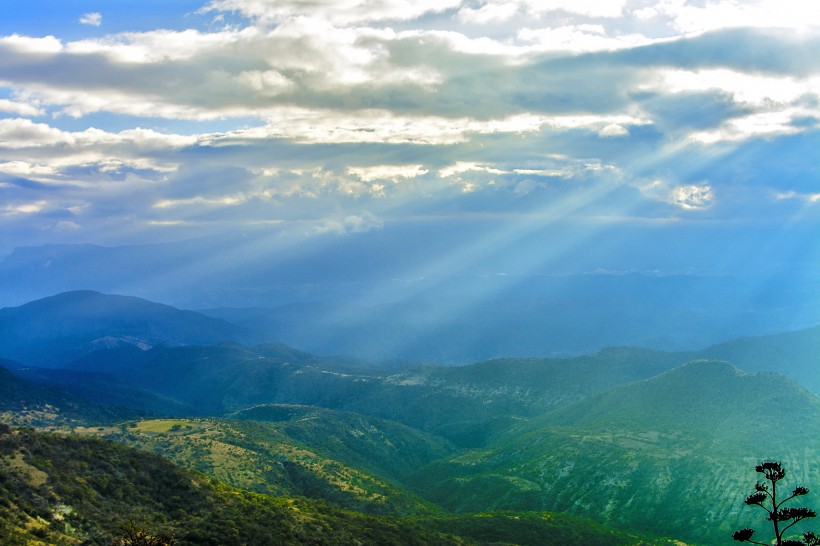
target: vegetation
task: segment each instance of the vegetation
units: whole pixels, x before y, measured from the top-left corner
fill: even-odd
[[[278,410],[292,414],[291,419],[274,422],[210,419],[155,419],[130,422],[122,428],[86,429],[84,433],[103,436],[131,446],[161,454],[181,466],[202,472],[234,487],[275,496],[301,496],[325,500],[347,508],[372,514],[397,515],[437,512],[437,507],[400,487],[398,480],[412,468],[417,468],[451,452],[444,441],[403,426],[354,415],[316,408],[283,406],[279,408],[267,407],[254,414],[259,416],[270,415]]]
[[[786,477],[785,470],[780,462],[763,462],[755,467],[756,472],[763,474],[767,483],[758,481],[755,485],[755,492],[745,499],[745,505],[761,507],[767,514],[767,520],[771,523],[775,542],[775,546],[795,546],[799,545],[816,546],[820,545],[820,538],[812,532],[803,533],[803,541],[791,539],[784,540],[787,531],[802,520],[816,517],[817,513],[805,507],[783,507],[786,503],[794,499],[808,494],[808,489],[802,486],[795,487],[791,494],[778,500],[777,483]],[[755,532],[752,528],[745,528],[734,532],[733,539],[740,542],[748,542],[764,546],[771,544],[756,541],[752,539]]]
[[[220,546],[355,545],[464,545],[517,544],[524,546],[550,544],[598,545],[625,545],[638,544],[670,546],[682,543],[614,530],[573,516],[543,513],[492,513],[382,518],[360,514],[325,503],[306,499],[278,498],[237,490],[195,472],[184,470],[157,456],[99,439],[45,433],[2,426],[0,430],[0,538],[9,546],[44,543],[57,546],[97,545],[102,546],[166,546],[173,537],[175,546],[206,545]]]
[[[820,405],[817,398],[785,378],[769,375],[745,374],[724,363],[703,362],[687,365],[652,379],[619,387],[534,419],[521,421],[508,435],[487,448],[463,451],[433,463],[406,480],[413,490],[449,510],[462,513],[486,510],[529,510],[566,511],[624,529],[632,529],[707,544],[722,544],[744,520],[743,511],[731,499],[745,493],[745,461],[764,458],[767,453],[778,452],[809,482],[820,482],[820,470],[812,463],[820,452],[820,441],[815,432],[820,426]],[[806,502],[817,502],[817,496],[809,493]],[[795,427],[784,427],[782,423],[796,423]]]
[[[120,529],[120,534],[111,544],[111,546],[174,546],[177,542],[173,536],[164,534],[153,534],[146,530],[137,526],[135,522],[131,521],[126,524],[122,525]]]
[[[791,380],[774,374],[747,374],[725,362],[689,361],[697,355],[621,348],[581,357],[554,359],[502,359],[451,368],[432,366],[391,371],[353,361],[318,357],[278,345],[148,346],[119,333],[76,345],[85,355],[65,369],[39,370],[4,361],[16,376],[0,368],[0,422],[59,430],[61,434],[41,434],[29,428],[0,427],[0,544],[32,544],[121,546],[174,539],[177,546],[192,544],[480,544],[667,545],[666,535],[703,545],[721,545],[748,517],[734,498],[745,495],[747,466],[776,454],[783,463],[762,463],[768,481],[746,500],[766,510],[776,542],[820,546],[815,535],[793,536],[793,525],[815,514],[810,509],[786,507],[798,497],[811,507],[820,497],[802,487],[785,496],[774,485],[786,465],[801,483],[820,483],[820,468],[812,463],[820,454],[820,400]],[[715,348],[723,357],[750,361],[757,345],[738,342]],[[752,529],[742,529],[735,537],[755,544]],[[53,338],[49,351],[61,352],[61,341]]]
[[[253,544],[259,546],[310,544],[318,545],[383,544],[429,544],[458,545],[465,541],[436,531],[425,529],[410,520],[376,518],[344,510],[331,505],[305,499],[279,499],[234,489],[203,475],[184,470],[157,456],[98,439],[39,433],[32,429],[0,429],[0,526],[7,536],[6,544],[39,542],[60,546],[82,544],[108,546],[121,534],[121,527],[134,519],[140,528],[153,529],[152,535],[175,536],[178,546],[201,545],[228,546]]]

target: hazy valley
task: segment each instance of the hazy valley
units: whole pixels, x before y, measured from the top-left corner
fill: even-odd
[[[820,401],[808,388],[817,390],[820,328],[736,340],[685,353],[622,346],[575,357],[494,359],[460,366],[319,356],[276,343],[249,344],[247,327],[139,299],[86,292],[67,293],[0,311],[0,346],[5,350],[0,388],[0,414],[6,424],[43,430],[5,432],[3,519],[8,540],[71,544],[78,538],[104,545],[127,513],[119,503],[132,494],[141,499],[140,520],[153,528],[171,530],[182,544],[198,544],[210,533],[226,544],[304,543],[345,544],[351,532],[363,543],[430,544],[652,544],[722,544],[754,517],[743,504],[757,462],[782,459],[795,483],[820,484],[820,470],[814,463],[819,453]],[[213,490],[196,513],[154,501],[152,470],[138,479],[122,465],[142,465],[145,451],[170,461],[150,460],[159,473],[201,472],[179,481],[172,498],[193,494],[180,485],[187,480],[205,480]],[[64,488],[92,453],[98,467],[83,491]],[[231,532],[204,527],[203,511],[228,509]],[[256,512],[275,511],[283,527],[269,530],[274,539],[247,538],[262,532]],[[263,496],[234,496],[227,502],[229,487]],[[805,504],[815,506],[820,499],[811,491]],[[255,503],[252,511],[234,503]]]

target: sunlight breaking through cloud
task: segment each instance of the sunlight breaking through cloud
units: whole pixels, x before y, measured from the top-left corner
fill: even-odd
[[[810,154],[791,154],[793,142],[810,150],[817,135],[820,106],[817,20],[798,3],[713,1],[707,6],[692,2],[563,2],[547,4],[523,0],[422,2],[341,0],[328,4],[293,1],[216,0],[186,11],[166,5],[168,25],[119,23],[120,7],[71,15],[71,31],[54,26],[37,33],[21,26],[0,36],[0,202],[27,212],[3,215],[4,253],[21,244],[115,240],[111,224],[123,220],[142,227],[123,231],[160,240],[237,231],[249,225],[270,226],[311,238],[368,233],[408,222],[487,215],[512,221],[537,203],[551,214],[583,223],[592,218],[620,219],[625,224],[677,221],[682,231],[697,219],[727,220],[789,214],[810,195]],[[580,194],[611,200],[558,210]],[[787,175],[778,176],[771,165],[784,165]],[[591,188],[618,188],[599,194]]]

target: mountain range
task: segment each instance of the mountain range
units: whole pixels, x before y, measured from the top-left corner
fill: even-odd
[[[4,357],[45,368],[59,368],[86,354],[102,349],[121,347],[133,347],[144,350],[157,345],[211,344],[230,339],[240,339],[243,330],[226,322],[190,312],[132,297],[101,294],[93,291],[74,291],[60,294],[17,307],[0,309],[0,343]]]
[[[498,357],[558,356],[593,352],[609,346],[642,346],[665,350],[684,350],[703,347],[746,335],[761,335],[800,329],[820,323],[820,312],[812,302],[817,291],[816,278],[798,270],[778,284],[752,269],[733,276],[712,272],[637,270],[595,263],[562,267],[560,260],[548,269],[515,268],[523,261],[539,259],[529,253],[557,234],[544,232],[514,246],[498,248],[491,257],[475,252],[477,262],[459,260],[473,236],[451,226],[444,230],[413,224],[346,236],[331,243],[319,236],[308,245],[288,245],[260,231],[233,236],[211,236],[169,243],[107,247],[91,245],[50,245],[18,248],[0,260],[1,306],[17,306],[61,292],[83,290],[134,295],[205,313],[264,334],[257,342],[275,340],[318,354],[351,356],[375,360],[402,359],[461,364]]]
[[[417,523],[466,543],[543,544],[551,537],[585,528],[594,535],[570,544],[661,544],[666,536],[692,544],[725,544],[734,529],[752,525],[757,515],[742,503],[754,483],[754,465],[763,460],[782,460],[796,486],[820,483],[813,461],[819,456],[820,401],[807,387],[817,388],[818,327],[764,337],[748,337],[693,351],[672,352],[632,347],[610,348],[584,355],[556,358],[502,358],[458,366],[370,361],[316,355],[275,342],[255,344],[249,331],[228,321],[131,298],[79,291],[0,311],[4,366],[15,375],[0,369],[0,400],[4,422],[95,437],[156,454],[232,487],[275,498],[308,498],[339,508],[314,508],[338,516],[339,510],[381,518],[375,525],[396,525],[411,534]],[[803,500],[816,507],[818,497],[811,493]],[[188,524],[174,518],[175,533]],[[29,334],[14,337],[26,325]],[[477,524],[492,521],[493,529]]]

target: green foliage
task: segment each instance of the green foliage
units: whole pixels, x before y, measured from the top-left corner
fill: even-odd
[[[161,533],[157,534],[153,534],[144,529],[137,526],[135,522],[130,521],[126,524],[123,524],[120,528],[119,536],[111,543],[111,546],[175,546],[176,540],[173,536]]]
[[[437,511],[436,507],[400,487],[397,480],[412,468],[417,468],[452,452],[452,448],[444,441],[404,426],[362,416],[317,408],[283,406],[259,408],[250,412],[258,417],[282,412],[291,418],[270,423],[245,420],[187,419],[145,420],[106,436],[120,442],[160,454],[182,466],[200,471],[233,486],[259,493],[281,496],[302,496],[321,499],[355,510],[373,514],[396,515]]]
[[[0,430],[0,535],[9,546],[33,543],[39,537],[26,528],[35,520],[44,522],[36,532],[49,544],[60,546],[83,544],[90,546],[166,546],[174,536],[176,546],[209,545],[217,546],[362,545],[455,546],[462,545],[519,544],[523,546],[553,544],[594,545],[638,544],[664,546],[681,543],[614,530],[573,516],[542,513],[486,513],[453,515],[439,514],[387,519],[355,513],[326,503],[302,499],[275,498],[237,490],[212,479],[179,468],[158,457],[102,440],[39,433],[30,429]]]
[[[733,496],[745,492],[744,466],[777,453],[801,481],[820,481],[820,469],[809,463],[820,454],[820,401],[780,375],[747,375],[725,363],[696,362],[657,376],[687,356],[631,349],[616,349],[572,359],[508,359],[455,368],[429,367],[392,374],[347,369],[305,354],[274,347],[158,347],[119,369],[117,381],[73,375],[89,391],[103,391],[128,404],[147,403],[184,418],[135,421],[100,431],[77,429],[156,453],[207,476],[169,469],[159,463],[78,438],[43,437],[0,429],[0,436],[26,438],[0,458],[0,499],[1,543],[110,544],[124,518],[136,512],[141,528],[176,536],[179,544],[274,544],[255,538],[272,529],[283,545],[303,541],[321,544],[343,543],[365,536],[373,543],[456,543],[499,544],[655,544],[638,532],[678,537],[704,544],[721,544],[745,517]],[[97,353],[83,364],[103,369],[117,352]],[[64,401],[52,398],[41,406],[66,416]],[[774,515],[779,521],[808,515],[785,507]],[[27,400],[18,393],[3,394],[0,376],[0,402]],[[811,504],[817,497],[798,488],[793,491]],[[24,407],[9,405],[8,416],[24,415]],[[39,421],[35,424],[95,422],[89,420]],[[165,490],[151,483],[154,475],[164,476]],[[818,545],[817,536],[805,535],[802,543]],[[757,490],[749,499],[754,504],[765,500]],[[568,515],[596,518],[597,524]],[[85,454],[100,451],[99,462]],[[546,511],[570,513],[558,517]]]
[[[814,432],[820,428],[820,406],[816,398],[785,378],[771,375],[748,375],[722,363],[694,363],[646,381],[619,387],[535,419],[523,421],[506,436],[487,448],[462,452],[424,468],[407,481],[416,492],[452,511],[465,512],[488,510],[534,510],[567,511],[595,519],[608,525],[708,544],[722,544],[743,521],[744,513],[731,499],[744,493],[745,473],[742,465],[777,451],[806,481],[820,481],[820,470],[811,463],[820,453],[820,440]],[[807,503],[816,502],[817,497],[809,493]]]
[[[0,418],[7,423],[24,426],[76,425],[108,423],[133,417],[136,412],[115,408],[105,407],[89,403],[58,388],[39,385],[15,376],[7,369],[0,367]]]
[[[443,437],[461,447],[481,447],[491,442],[520,419],[540,415],[616,385],[647,378],[684,362],[685,356],[638,349],[610,349],[594,355],[567,359],[508,359],[452,368],[432,366],[397,374],[379,373],[373,370],[350,370],[347,364],[302,354],[293,354],[264,347],[247,347],[225,344],[216,346],[157,347],[140,355],[138,361],[122,366],[119,352],[98,352],[76,364],[95,370],[111,369],[112,374],[75,377],[52,375],[54,381],[69,382],[72,389],[101,403],[121,405],[139,410],[181,416],[216,416],[264,404],[299,404],[348,411],[401,423]]]
[[[38,433],[27,428],[0,434],[0,528],[20,530],[8,534],[14,541],[29,539],[33,534],[25,530],[31,521],[43,521],[42,533],[51,545],[76,544],[77,540],[89,545],[108,546],[117,537],[126,518],[135,518],[145,529],[162,529],[161,533],[175,536],[179,546],[200,545],[238,546],[252,544],[259,546],[308,544],[323,545],[374,544],[461,544],[460,540],[423,528],[412,522],[366,516],[309,500],[279,499],[233,489],[209,478],[183,470],[161,458],[102,440]]]
[[[491,512],[472,514],[450,515],[419,520],[427,527],[473,540],[479,544],[513,544],[523,546],[542,546],[546,544],[582,546],[617,546],[621,545],[668,546],[681,546],[682,542],[615,530],[591,521],[567,514],[523,512]]]

